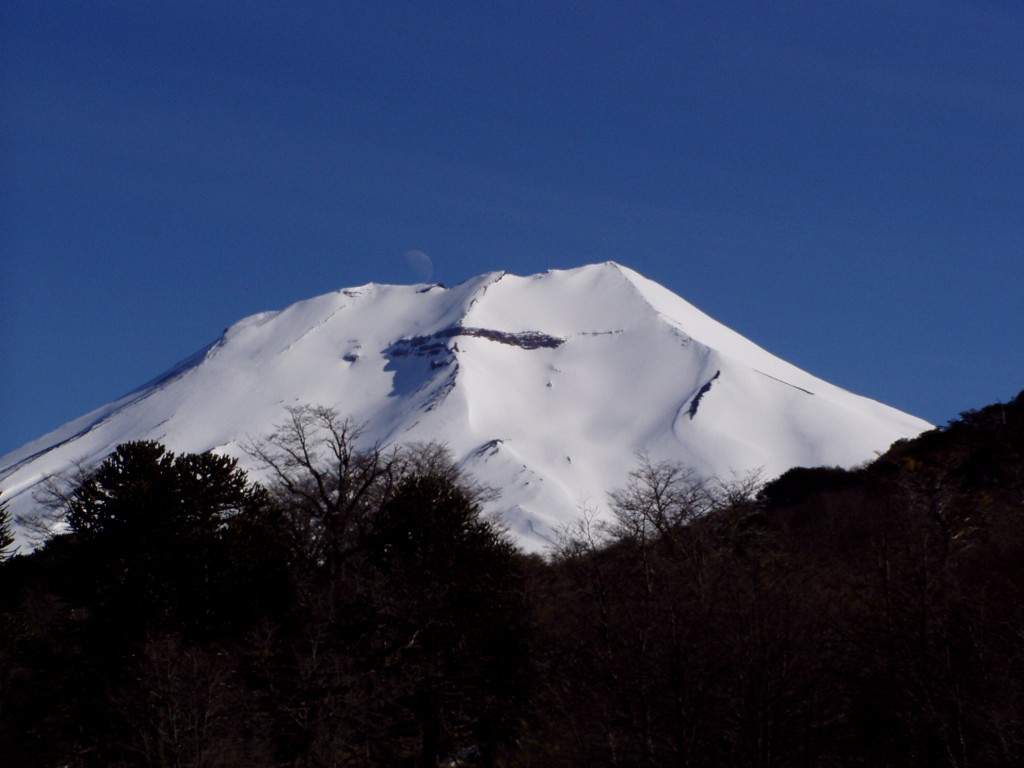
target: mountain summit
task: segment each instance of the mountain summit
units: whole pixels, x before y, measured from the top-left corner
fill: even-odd
[[[781,360],[712,319],[665,288],[620,265],[608,263],[523,277],[500,272],[485,274],[449,288],[438,285],[367,285],[334,292],[241,320],[213,344],[140,389],[0,458],[0,487],[15,513],[31,509],[34,488],[47,476],[103,459],[121,442],[148,438],[177,451],[218,451],[238,457],[242,466],[252,467],[241,445],[269,433],[287,417],[287,406],[324,405],[364,425],[366,446],[436,440],[445,443],[465,471],[502,492],[493,506],[525,549],[540,549],[583,505],[603,509],[607,490],[622,484],[642,451],[654,460],[677,459],[703,474],[722,476],[761,468],[768,478],[794,466],[855,465],[873,457],[897,439],[914,436],[930,427],[926,422],[832,385]]]

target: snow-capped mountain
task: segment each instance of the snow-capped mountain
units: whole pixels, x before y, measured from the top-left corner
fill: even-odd
[[[0,486],[14,513],[29,511],[37,485],[47,476],[101,460],[123,441],[154,439],[177,451],[219,451],[238,457],[242,466],[253,466],[241,445],[270,432],[287,417],[286,406],[326,405],[364,425],[367,445],[437,440],[446,444],[466,471],[503,492],[492,506],[526,549],[538,550],[584,506],[603,509],[607,491],[622,484],[642,450],[656,460],[677,459],[708,475],[726,476],[760,468],[768,478],[796,465],[853,465],[871,458],[899,438],[915,436],[931,425],[887,406],[843,390],[794,367],[723,326],[665,288],[620,265],[609,263],[522,277],[496,271],[451,287],[369,285],[341,290],[241,320],[212,345],[136,391],[0,458]]]

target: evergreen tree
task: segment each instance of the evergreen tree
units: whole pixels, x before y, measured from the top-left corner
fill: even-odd
[[[415,722],[418,735],[416,766],[436,766],[441,758],[461,755],[464,761],[472,755],[474,764],[492,765],[499,746],[514,733],[514,723],[525,690],[527,625],[520,559],[511,543],[489,522],[481,517],[480,507],[451,478],[438,473],[408,476],[400,483],[393,497],[381,508],[369,546],[373,562],[387,588],[387,602],[381,606],[382,647],[394,649],[387,666],[401,677],[403,697],[394,703]]]
[[[234,620],[250,599],[239,591],[251,592],[255,585],[264,584],[275,569],[266,563],[245,562],[244,543],[260,533],[260,520],[267,521],[271,507],[264,489],[251,484],[232,458],[208,453],[176,455],[158,443],[146,441],[123,444],[95,470],[87,474],[66,498],[66,521],[80,548],[79,554],[93,571],[100,613],[130,635],[154,624],[187,632],[212,633]],[[244,577],[230,573],[235,566],[246,566]]]
[[[11,527],[11,520],[8,505],[5,499],[0,498],[0,564],[14,555],[13,546],[15,541],[13,531]]]

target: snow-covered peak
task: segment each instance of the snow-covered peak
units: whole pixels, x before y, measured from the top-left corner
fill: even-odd
[[[281,424],[289,405],[325,405],[366,425],[366,443],[393,444],[434,439],[446,444],[467,471],[503,492],[493,507],[527,549],[541,548],[583,505],[603,509],[606,491],[622,483],[641,450],[653,458],[683,461],[704,474],[724,475],[761,468],[769,477],[796,465],[852,465],[870,458],[898,438],[912,436],[929,427],[925,422],[835,387],[777,358],[632,269],[610,262],[522,277],[502,272],[487,273],[452,287],[366,284],[301,301],[280,311],[259,313],[235,323],[214,344],[140,389],[0,458],[0,486],[16,512],[28,511],[40,479],[83,462],[96,462],[126,440],[154,439],[177,451],[216,450],[236,456],[251,467],[241,445]]]

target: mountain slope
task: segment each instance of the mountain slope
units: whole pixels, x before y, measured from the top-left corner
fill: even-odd
[[[524,277],[490,272],[453,287],[368,285],[339,291],[238,321],[214,344],[142,388],[0,458],[1,486],[15,513],[31,508],[33,490],[45,476],[102,459],[121,441],[155,439],[178,451],[221,450],[250,464],[240,445],[272,431],[290,405],[326,405],[365,424],[367,443],[395,444],[426,440],[444,441],[469,473],[503,491],[494,507],[526,548],[540,548],[582,505],[603,508],[605,491],[622,483],[640,450],[657,459],[678,459],[706,474],[724,475],[760,468],[770,477],[796,465],[853,465],[870,458],[899,438],[913,436],[930,427],[927,423],[824,382],[774,356],[720,324],[659,285],[620,265],[609,263]]]

